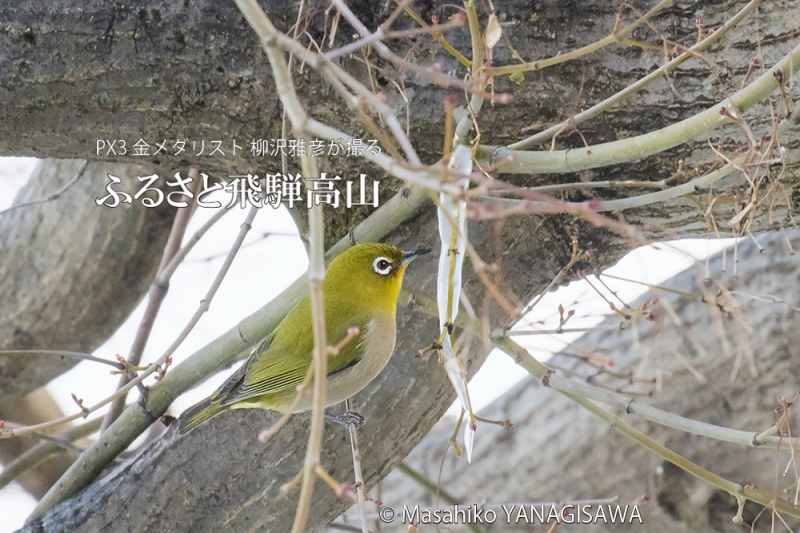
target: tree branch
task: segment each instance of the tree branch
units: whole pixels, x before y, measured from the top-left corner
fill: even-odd
[[[734,94],[702,112],[667,127],[638,136],[586,147],[563,150],[537,152],[513,150],[504,147],[482,146],[479,155],[489,164],[498,168],[500,173],[565,173],[639,160],[664,151],[707,134],[729,120],[725,110],[733,110],[739,115],[766,98],[779,87],[781,76],[776,74],[781,73],[788,79],[800,72],[800,44],[776,64],[748,85]]]

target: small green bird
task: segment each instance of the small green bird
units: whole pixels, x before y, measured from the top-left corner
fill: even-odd
[[[327,339],[335,345],[358,327],[358,333],[328,360],[328,390],[326,406],[340,403],[358,393],[382,371],[394,351],[396,336],[396,307],[406,268],[415,258],[431,251],[423,248],[407,253],[389,244],[367,243],[354,246],[336,257],[329,266],[323,285]],[[310,298],[307,294],[284,318],[275,329],[253,352],[247,361],[209,397],[184,412],[179,419],[179,433],[185,433],[223,411],[238,408],[263,408],[285,413],[306,411],[312,408],[311,386],[295,401],[299,385],[304,381],[312,362],[314,346]],[[359,416],[351,413],[348,422]]]

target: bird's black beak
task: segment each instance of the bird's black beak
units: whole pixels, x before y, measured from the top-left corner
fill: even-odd
[[[402,262],[403,266],[407,266],[412,262],[418,257],[427,254],[431,252],[431,248],[418,248],[412,251],[403,251]]]

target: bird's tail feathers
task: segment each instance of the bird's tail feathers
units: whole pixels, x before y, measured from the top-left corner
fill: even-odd
[[[214,402],[208,397],[188,409],[182,413],[179,419],[179,433],[184,434],[225,410],[226,408],[218,403]]]

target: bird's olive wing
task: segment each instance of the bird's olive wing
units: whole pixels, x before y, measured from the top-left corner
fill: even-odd
[[[229,405],[260,396],[294,391],[305,379],[312,361],[313,343],[303,358],[287,358],[276,352],[274,344],[267,350],[252,354],[247,364],[243,366],[234,386],[230,388],[222,400],[222,404]],[[363,353],[367,324],[359,327],[359,333],[341,346],[337,354],[328,357],[328,375],[338,372],[357,363]],[[346,339],[350,325],[341,331],[328,331],[329,339]]]
[[[246,377],[225,401],[226,404],[230,404],[264,395],[272,394],[294,390],[303,382],[308,369],[308,365],[290,368],[280,367],[273,368],[274,374],[263,379],[252,381]]]
[[[263,353],[267,351],[273,339],[273,335],[271,333],[252,349],[246,362],[242,364],[239,368],[222,383],[211,397],[211,401],[222,404],[227,404],[232,403],[228,400],[237,394],[237,391],[243,382],[247,374],[249,368],[262,352]]]

